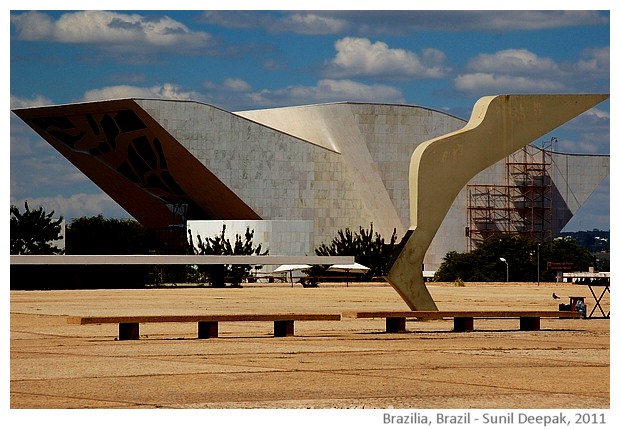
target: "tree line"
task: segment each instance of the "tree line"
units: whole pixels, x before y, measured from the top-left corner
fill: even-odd
[[[597,261],[588,250],[580,246],[571,237],[561,237],[541,244],[530,237],[504,234],[491,236],[471,252],[448,252],[435,275],[435,281],[506,281],[554,281],[558,264],[570,265],[572,271],[587,271]],[[50,244],[61,237],[62,217],[54,219],[54,212],[46,213],[41,207],[32,211],[26,201],[24,213],[11,204],[11,254],[129,254],[153,254],[170,252],[165,245],[149,230],[136,221],[125,219],[107,219],[101,215],[73,219],[66,227],[66,245],[64,251]],[[115,281],[109,279],[124,278],[124,285],[166,282],[184,282],[203,283],[218,287],[226,285],[238,286],[249,277],[252,270],[260,270],[261,266],[205,265],[204,266],[126,267],[120,272],[118,267],[105,267],[109,275],[100,277],[99,281]],[[322,243],[314,252],[319,256],[354,256],[357,262],[369,267],[369,271],[355,276],[354,280],[367,281],[386,276],[397,241],[396,228],[387,240],[375,231],[372,222],[367,229],[361,226],[356,230],[340,229],[330,243]],[[195,244],[190,231],[182,253],[212,255],[267,255],[269,250],[253,243],[254,231],[248,228],[242,236],[236,234],[232,242],[227,238],[225,225],[220,234],[214,237],[198,237]],[[319,282],[337,274],[327,271],[328,266],[318,265],[306,270],[308,277],[301,282],[305,286],[317,286]],[[74,278],[84,271],[82,277],[89,277],[91,282],[97,278],[88,267],[73,267],[72,272],[63,274]]]
[[[469,252],[460,253],[453,251],[447,253],[441,265],[435,274],[435,281],[464,281],[491,282],[508,281],[530,282],[543,281],[554,281],[561,266],[566,271],[588,271],[589,267],[595,266],[596,260],[587,249],[580,247],[574,239],[560,237],[550,241],[539,242],[528,236],[505,234],[497,234],[489,237],[475,249]]]

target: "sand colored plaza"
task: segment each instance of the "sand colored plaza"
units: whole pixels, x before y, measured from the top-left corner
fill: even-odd
[[[118,325],[68,325],[67,316],[199,314],[285,312],[312,313],[409,309],[391,286],[383,283],[362,284],[352,283],[305,289],[284,284],[225,289],[177,287],[131,290],[10,291],[10,406],[14,409],[31,409],[270,408],[374,408],[459,409],[463,408],[574,409],[605,409],[610,407],[610,319],[541,319],[541,331],[520,331],[518,319],[475,320],[475,332],[452,333],[452,320],[407,321],[407,333],[387,334],[383,320],[343,318],[339,321],[296,321],[294,337],[274,338],[272,322],[220,322],[220,338],[196,339],[196,323],[141,324],[140,341],[117,341]],[[555,310],[571,296],[585,296],[589,314],[595,302],[586,286],[567,284],[455,284],[430,283],[429,290],[440,309],[513,310]],[[609,294],[601,300],[606,312],[609,308]]]

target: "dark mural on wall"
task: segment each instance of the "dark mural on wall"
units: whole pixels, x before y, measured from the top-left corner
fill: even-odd
[[[56,116],[31,119],[32,124],[44,131],[73,151],[91,155],[139,187],[171,204],[190,199],[186,193],[173,178],[168,169],[165,155],[160,140],[156,138],[134,111],[128,109],[119,111],[96,114],[91,113],[78,116]]]

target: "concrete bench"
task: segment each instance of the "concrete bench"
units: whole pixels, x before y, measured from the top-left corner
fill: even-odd
[[[576,311],[528,311],[502,310],[496,311],[474,310],[472,311],[379,311],[349,312],[343,313],[343,317],[364,318],[386,318],[386,332],[393,333],[406,332],[406,318],[425,319],[434,319],[453,318],[454,322],[454,332],[459,332],[474,331],[474,318],[520,318],[520,330],[527,331],[535,331],[540,330],[540,318],[580,318],[581,314]]]
[[[270,321],[274,323],[274,337],[294,336],[294,321],[316,321],[341,320],[341,314],[295,314],[281,313],[279,314],[230,314],[208,315],[189,315],[133,316],[68,317],[67,323],[72,324],[84,325],[91,324],[119,324],[119,340],[136,340],[140,339],[139,327],[140,323],[185,323],[198,322],[198,339],[218,338],[218,322],[234,322],[251,321],[255,322]]]

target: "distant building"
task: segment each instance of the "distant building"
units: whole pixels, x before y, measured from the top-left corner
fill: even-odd
[[[295,221],[304,224],[303,232],[310,250],[332,241],[339,229],[371,226],[387,239],[395,228],[401,239],[409,226],[409,201],[408,174],[411,155],[416,146],[427,140],[462,128],[466,121],[446,113],[418,106],[362,103],[339,103],[232,112],[199,102],[153,99],[122,99],[105,101],[13,110],[21,118],[144,226],[159,229],[201,220]],[[531,234],[535,238],[544,239],[557,235],[600,182],[609,175],[610,157],[598,155],[572,155],[555,153],[550,142],[529,147],[481,172],[458,195],[426,255],[425,270],[436,270],[448,250],[465,251],[489,234],[501,231]]]

